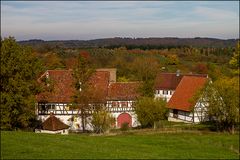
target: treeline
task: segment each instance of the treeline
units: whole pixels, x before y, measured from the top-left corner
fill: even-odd
[[[134,48],[136,47],[142,49],[158,49],[176,47],[202,47],[217,48],[234,47],[238,39],[230,39],[226,40],[210,38],[202,38],[198,37],[194,38],[177,38],[173,37],[159,38],[123,38],[117,37],[115,38],[96,39],[94,40],[65,40],[45,41],[37,39],[36,39],[25,41],[20,41],[17,43],[24,45],[29,45],[33,47],[42,47],[48,45],[53,47],[56,46],[60,46],[63,48],[67,49],[72,48],[70,49],[77,48],[98,48],[107,47],[113,48],[121,46],[124,46],[128,48]]]
[[[44,70],[51,69],[69,69],[73,67],[76,62],[76,58],[79,53],[86,53],[90,55],[90,59],[95,68],[103,68],[107,67],[112,68],[117,68],[118,77],[129,80],[140,80],[135,69],[139,67],[135,64],[140,65],[147,59],[151,59],[149,63],[156,63],[156,72],[175,72],[179,69],[186,74],[190,72],[195,73],[209,74],[213,79],[222,75],[226,75],[231,76],[231,68],[229,62],[230,59],[236,51],[236,47],[216,48],[205,48],[185,47],[181,47],[161,49],[146,49],[146,50],[138,48],[134,49],[130,49],[126,47],[111,48],[96,48],[74,49],[66,49],[59,47],[51,48],[47,47],[39,49],[34,48],[34,51],[43,64]],[[152,64],[147,64],[150,66]]]

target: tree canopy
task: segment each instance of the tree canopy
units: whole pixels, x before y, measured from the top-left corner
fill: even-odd
[[[138,120],[141,124],[142,127],[153,127],[154,123],[155,122],[157,121],[166,119],[167,115],[166,101],[165,101],[162,99],[155,99],[148,97],[143,97],[137,101],[135,108],[135,111],[137,115]]]
[[[24,128],[29,126],[31,122],[31,119],[34,119],[35,101],[35,96],[39,90],[36,80],[41,70],[41,66],[40,62],[37,58],[32,52],[30,48],[24,47],[17,44],[14,38],[11,37],[1,40],[1,81],[0,85],[1,93],[1,129],[7,129],[9,130],[19,128]]]
[[[206,88],[205,92],[205,96],[207,99],[208,104],[207,109],[208,116],[209,116],[211,121],[215,122],[216,124],[217,129],[222,130],[227,130],[231,132],[234,132],[236,124],[237,126],[239,122],[239,81],[238,77],[230,78],[224,77],[222,78],[217,80],[213,83],[212,84],[210,83]]]

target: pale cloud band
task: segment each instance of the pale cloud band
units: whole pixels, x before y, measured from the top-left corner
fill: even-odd
[[[1,22],[2,36],[14,36],[19,40],[38,38],[46,40],[63,39],[90,39],[110,37],[212,37],[225,39],[234,38],[239,38],[239,6],[237,1],[223,2],[193,2],[155,1],[149,2],[145,1],[141,2],[133,1],[118,1],[120,2],[106,1],[97,2],[89,1],[77,1],[65,2],[61,1],[33,2],[13,2],[9,1],[1,3]]]

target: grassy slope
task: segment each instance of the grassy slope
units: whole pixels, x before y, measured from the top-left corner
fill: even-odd
[[[239,147],[239,139],[238,135],[234,135],[213,133],[204,134],[194,133],[175,133],[167,134],[161,133],[137,135],[98,136],[78,135],[58,135],[38,134],[27,132],[1,132],[1,158],[32,158],[52,158],[50,159],[65,158],[110,158],[139,158],[185,158],[226,158],[230,159],[239,157],[238,153]]]

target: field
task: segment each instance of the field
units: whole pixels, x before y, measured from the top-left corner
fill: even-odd
[[[27,159],[43,158],[56,159],[64,159],[68,158],[72,159],[80,158],[84,159],[99,158],[122,159],[130,158],[145,159],[152,158],[150,159],[163,158],[185,158],[202,158],[206,159],[213,158],[218,158],[230,159],[239,158],[239,138],[238,134],[232,135],[221,133],[203,133],[199,132],[187,133],[160,133],[156,132],[137,134],[127,134],[107,136],[95,136],[79,134],[61,135],[38,134],[29,132],[15,132],[1,131],[1,159],[12,159],[16,158]]]

